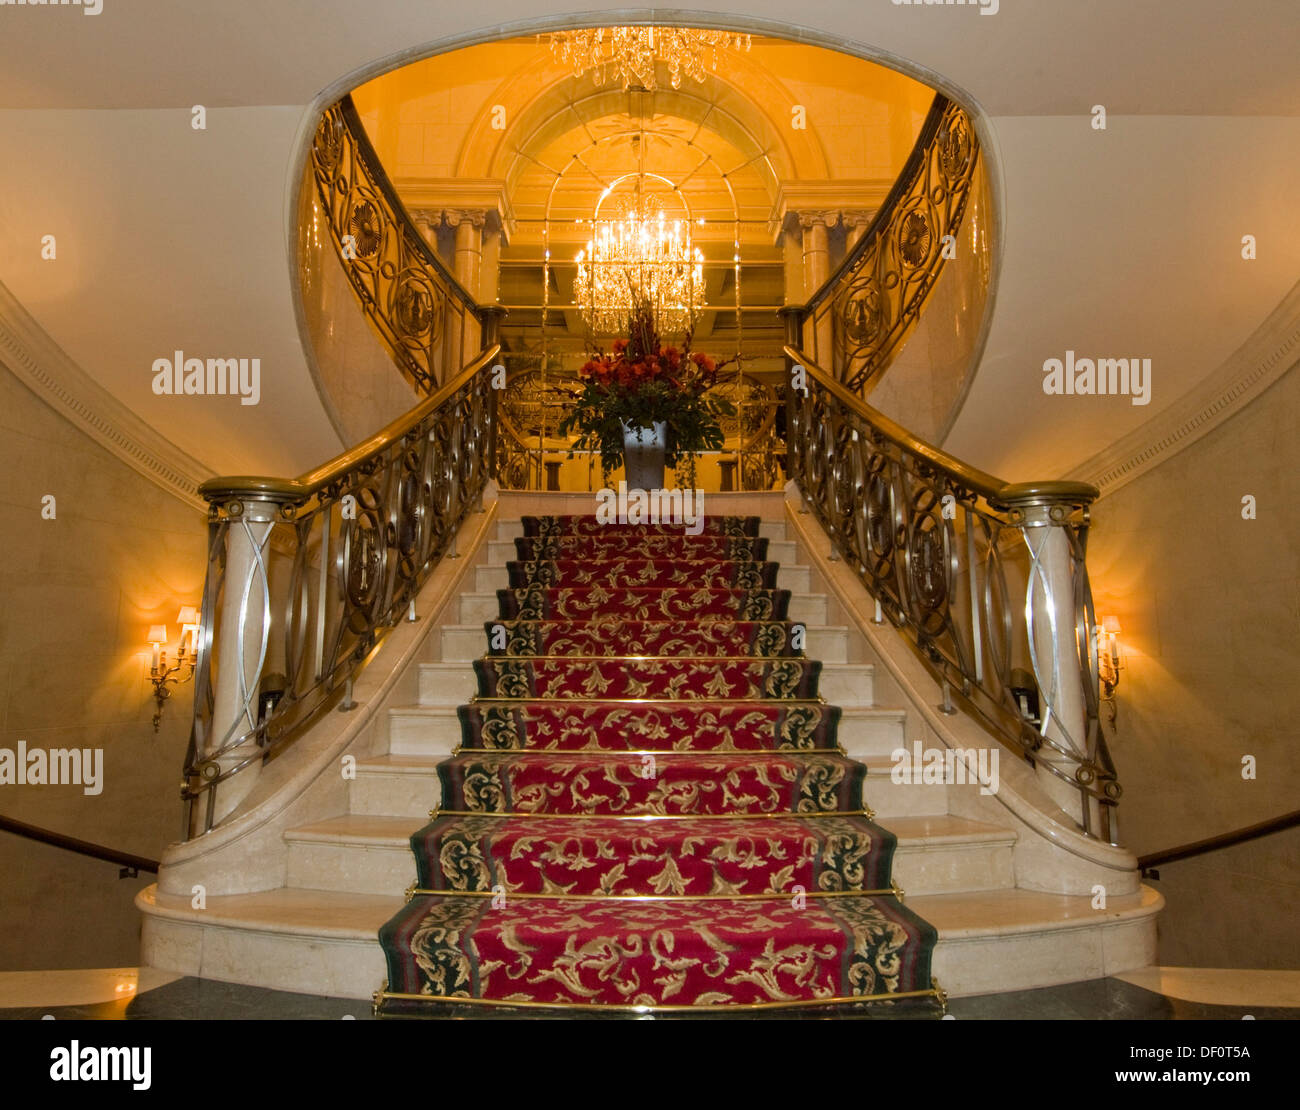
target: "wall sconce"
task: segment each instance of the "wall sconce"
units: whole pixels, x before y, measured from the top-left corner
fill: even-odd
[[[1123,668],[1119,639],[1122,630],[1118,617],[1111,615],[1102,617],[1102,623],[1097,630],[1097,650],[1100,693],[1101,700],[1108,708],[1110,723],[1114,727],[1117,714],[1115,695],[1120,681],[1120,672]]]
[[[193,678],[196,666],[199,629],[199,620],[196,608],[192,606],[181,607],[177,618],[182,630],[175,663],[168,668],[166,651],[167,630],[165,625],[154,625],[149,628],[147,639],[152,649],[150,680],[153,686],[156,709],[153,718],[154,731],[158,733],[165,703],[171,694],[171,686],[178,685]]]

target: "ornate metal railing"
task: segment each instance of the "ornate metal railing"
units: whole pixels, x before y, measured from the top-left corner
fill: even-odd
[[[446,268],[410,220],[382,166],[348,96],[325,111],[315,135],[310,157],[313,177],[332,240],[365,315],[382,338],[402,373],[423,393],[431,393],[450,373],[455,373],[480,345],[479,320],[482,312],[471,295]]]
[[[216,478],[200,487],[209,504],[209,556],[195,684],[195,715],[181,792],[187,804],[185,836],[206,832],[233,810],[251,788],[256,768],[291,742],[329,707],[351,708],[352,679],[385,634],[411,612],[415,596],[441,556],[448,551],[465,516],[478,505],[496,453],[492,365],[500,348],[494,343],[435,394],[375,436],[319,468],[294,480],[248,477]]]
[[[804,308],[802,347],[820,365],[830,367],[852,392],[861,392],[885,371],[917,319],[948,258],[952,257],[979,156],[978,142],[970,119],[961,107],[938,94],[899,177],[860,241]]]
[[[1090,836],[1116,843],[1113,813],[1121,791],[1099,722],[1097,627],[1085,558],[1090,505],[1099,493],[1093,486],[1073,482],[1009,485],[919,440],[861,400],[794,345],[786,347],[793,379],[788,396],[789,473],[832,540],[833,557],[842,558],[878,602],[879,613],[908,637],[943,685],[944,711],[954,711],[954,698],[1015,752],[1051,776],[1043,783]]]

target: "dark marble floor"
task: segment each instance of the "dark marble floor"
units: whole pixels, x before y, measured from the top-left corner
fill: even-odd
[[[84,1006],[0,1009],[0,1019],[39,1019],[48,1014],[58,1020],[92,1019],[97,1020],[373,1020],[369,1004],[355,1000],[324,998],[186,977],[127,1000]],[[1300,1018],[1300,1009],[1209,1005],[1169,998],[1113,978],[1019,992],[954,999],[949,1004],[949,1016],[959,1020],[1237,1020],[1248,1014],[1260,1020]],[[807,1011],[746,1015],[751,1019],[767,1017],[782,1019],[940,1020],[939,1010],[926,1001],[875,1008],[862,1013]],[[548,1016],[534,1011],[505,1011],[467,1008],[439,1015],[458,1018],[517,1018],[534,1020]]]

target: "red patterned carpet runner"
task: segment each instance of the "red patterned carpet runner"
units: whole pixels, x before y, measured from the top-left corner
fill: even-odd
[[[839,710],[818,698],[819,664],[796,650],[787,591],[778,589],[756,518],[715,518],[698,537],[671,526],[600,525],[591,517],[526,517],[497,621],[486,622],[488,653],[475,663],[479,694],[460,710],[462,745],[439,768],[442,801],[431,822],[411,838],[418,878],[407,905],[380,931],[390,978],[376,1001],[381,1013],[443,1013],[465,1008],[747,1012],[809,1006],[857,1008],[934,995],[929,969],[936,931],[904,906],[890,883],[895,836],[872,822],[862,794],[866,767],[846,757],[836,741]]]

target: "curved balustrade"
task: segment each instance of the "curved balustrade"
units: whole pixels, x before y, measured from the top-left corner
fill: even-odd
[[[195,716],[181,793],[188,803],[186,836],[208,831],[246,797],[258,766],[303,732],[321,712],[350,697],[350,681],[388,630],[402,620],[419,589],[450,545],[461,522],[477,504],[494,467],[495,437],[494,343],[450,382],[389,427],[325,465],[294,480],[251,477],[216,478],[200,487],[209,504],[209,562],[203,601],[201,642],[195,677]]]
[[[1006,744],[1069,789],[1046,787],[1091,836],[1115,843],[1113,811],[1121,792],[1098,720],[1097,627],[1085,559],[1090,506],[1099,491],[1083,483],[1006,484],[919,440],[854,395],[793,344],[785,349],[796,373],[801,366],[807,388],[788,392],[789,472],[841,556],[879,603],[882,616],[906,634],[944,685],[946,706],[953,695]],[[1013,673],[1022,664],[1032,672],[1037,689],[1017,685]],[[1019,701],[1021,693],[1039,699],[1037,718],[1027,717]]]
[[[980,153],[974,127],[963,109],[938,93],[901,174],[860,241],[803,309],[803,336],[800,344],[819,365],[830,366],[851,391],[861,392],[884,372],[921,313],[928,295],[937,282],[960,227]]]
[[[334,245],[365,315],[382,338],[402,373],[423,393],[431,393],[449,373],[455,373],[480,345],[480,307],[437,257],[408,217],[377,157],[349,97],[345,97],[322,114],[310,153],[313,176]]]

